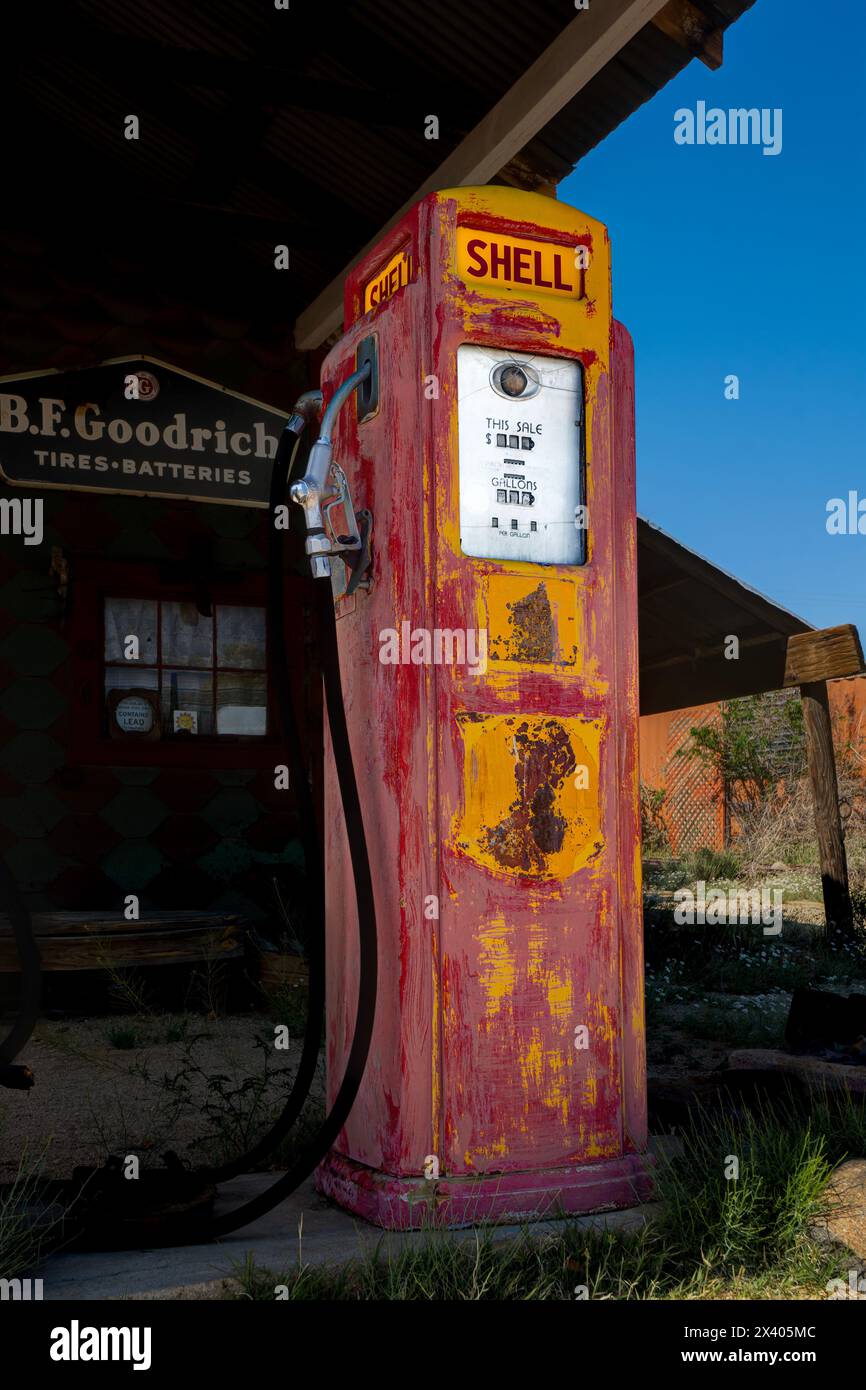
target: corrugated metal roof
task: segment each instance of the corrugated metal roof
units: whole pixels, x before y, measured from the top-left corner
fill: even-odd
[[[209,0],[208,4],[178,6],[175,0],[68,0],[13,10],[4,20],[7,48],[17,59],[2,96],[6,129],[15,131],[16,207],[22,220],[57,219],[57,256],[116,246],[118,235],[146,275],[148,264],[194,263],[189,272],[230,277],[236,291],[269,293],[276,313],[293,318],[432,172],[575,16],[563,0],[533,0],[529,3],[381,0],[327,6],[316,0],[293,0],[287,11],[253,0]],[[650,24],[527,146],[520,161],[544,182],[562,178],[582,156],[691,60],[691,54]],[[708,19],[725,28],[754,0],[697,0]],[[273,247],[284,242],[291,248],[291,274],[274,277]],[[123,122],[132,113],[142,123],[139,141],[123,139]],[[424,139],[424,119],[434,113],[440,120],[440,140]]]

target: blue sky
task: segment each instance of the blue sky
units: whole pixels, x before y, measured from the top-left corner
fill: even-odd
[[[855,621],[866,644],[866,536],[829,536],[825,527],[827,501],[855,489],[866,499],[866,117],[866,7],[861,0],[833,0],[834,23],[810,0],[759,0],[725,35],[724,65],[716,73],[695,61],[583,160],[560,186],[559,197],[608,224],[612,243],[614,312],[632,332],[636,354],[638,511],[691,547],[819,627]],[[674,111],[700,101],[716,107],[781,107],[783,144],[778,156],[764,156],[759,146],[687,146],[674,143]],[[740,378],[740,400],[724,400],[724,378],[731,373]]]

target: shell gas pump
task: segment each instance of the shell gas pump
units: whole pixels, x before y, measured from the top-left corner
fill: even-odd
[[[646,1127],[639,839],[636,567],[632,350],[629,335],[612,317],[609,240],[604,225],[553,199],[508,188],[482,187],[436,192],[417,204],[351,273],[345,286],[345,334],[323,363],[323,429],[291,498],[305,508],[312,570],[332,587],[346,724],[369,851],[379,948],[378,997],[369,1058],[351,1114],[317,1173],[321,1192],[384,1228],[510,1218],[633,1204],[650,1190]],[[329,1100],[346,1070],[358,995],[360,961],[351,859],[331,746],[326,742],[326,889]]]
[[[504,187],[436,192],[415,205],[349,275],[345,289],[345,333],[322,365],[322,388],[298,399],[278,443],[271,479],[268,628],[277,696],[311,875],[317,878],[316,816],[290,690],[284,637],[282,540],[289,509],[283,503],[301,436],[322,415],[304,475],[289,485],[290,499],[304,509],[308,561],[321,584],[320,654],[326,705],[324,919],[309,936],[310,1007],[298,1069],[280,1115],[247,1152],[190,1174],[171,1152],[139,1202],[111,1157],[90,1186],[72,1177],[68,1230],[99,1248],[211,1241],[258,1219],[317,1171],[320,1191],[383,1228],[461,1224],[630,1205],[648,1195],[639,840],[636,560],[632,347],[626,330],[612,318],[609,243],[604,226],[556,200]],[[19,1016],[0,1045],[0,1085],[30,1089],[31,1069],[15,1063],[39,1016],[40,962],[30,911],[7,866],[0,861],[0,904],[9,917],[23,970]],[[326,1011],[329,1113],[280,1178],[235,1210],[213,1211],[215,1188],[273,1153],[298,1119],[313,1084]]]

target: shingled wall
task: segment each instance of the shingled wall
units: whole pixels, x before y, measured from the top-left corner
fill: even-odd
[[[301,862],[292,794],[274,790],[273,765],[251,746],[249,767],[210,767],[206,745],[196,767],[82,766],[74,754],[78,734],[75,691],[76,569],[86,558],[161,565],[188,562],[195,540],[210,544],[213,565],[262,574],[265,566],[266,513],[251,509],[44,490],[45,541],[28,547],[19,536],[0,537],[0,836],[1,852],[34,909],[117,909],[125,892],[139,892],[143,908],[228,908],[259,915],[251,877],[273,863]],[[79,367],[126,354],[148,354],[284,410],[307,384],[305,361],[291,350],[287,325],[273,323],[261,298],[257,314],[243,315],[240,294],[224,294],[216,284],[185,295],[181,276],[157,285],[142,264],[122,253],[59,258],[55,245],[37,233],[0,235],[0,375]],[[295,578],[287,634],[305,714],[311,762],[321,746],[321,715],[307,600],[308,580]],[[68,593],[50,572],[52,547],[60,547],[69,568]],[[72,280],[59,267],[63,260],[82,269]],[[0,483],[0,496],[16,492]]]

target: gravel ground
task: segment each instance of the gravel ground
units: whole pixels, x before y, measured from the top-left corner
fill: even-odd
[[[39,1170],[46,1177],[68,1177],[76,1165],[102,1164],[109,1153],[138,1153],[143,1166],[159,1166],[162,1152],[169,1148],[196,1164],[226,1157],[222,1137],[243,1149],[264,1130],[280,1106],[300,1055],[300,1038],[292,1037],[288,1049],[274,1050],[273,1021],[260,1013],[209,1019],[193,1015],[144,1018],[117,1017],[40,1022],[20,1059],[32,1068],[37,1082],[30,1092],[0,1091],[0,1182],[14,1178],[23,1150],[32,1166],[44,1153]],[[246,1092],[228,1104],[219,1100],[214,1078],[225,1078],[218,1084],[229,1094],[249,1078]],[[255,1039],[267,1040],[270,1076],[266,1086],[259,1084],[265,1073],[265,1052]],[[173,1091],[165,1081],[190,1068],[196,1069]],[[313,1098],[323,1097],[324,1077],[322,1066]],[[203,1107],[209,1102],[215,1108],[210,1117]],[[115,1046],[117,1040],[135,1046]]]

